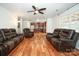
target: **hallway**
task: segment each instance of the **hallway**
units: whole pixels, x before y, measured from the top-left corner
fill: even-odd
[[[66,56],[71,55],[69,56],[75,55],[79,55],[79,52],[69,52],[71,53],[67,52],[63,53],[62,51],[62,53],[57,51],[56,50],[47,40],[46,37],[46,33],[35,33],[33,38],[26,38],[14,49],[12,51],[9,55],[10,56],[61,56],[68,55]]]

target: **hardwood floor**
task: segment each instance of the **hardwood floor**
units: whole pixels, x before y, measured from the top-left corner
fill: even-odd
[[[66,56],[64,55],[69,56],[77,56],[78,55],[79,57],[79,52],[58,52],[47,40],[45,35],[47,34],[43,33],[35,33],[34,37],[32,38],[26,38],[14,49],[12,51],[9,55],[10,56]]]

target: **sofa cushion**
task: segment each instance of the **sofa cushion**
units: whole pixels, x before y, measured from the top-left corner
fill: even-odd
[[[15,44],[17,44],[22,40],[21,37],[16,37],[11,40],[15,42]]]
[[[59,34],[61,30],[59,29],[55,29],[53,33],[53,37],[59,38]]]
[[[63,29],[59,34],[60,38],[72,39],[73,36],[75,32],[76,31],[67,29],[65,30]]]
[[[2,32],[4,36],[4,40],[9,40],[11,38],[11,34],[9,29],[1,29]]]
[[[56,38],[52,38],[51,41],[56,42],[60,42],[60,39]]]
[[[9,46],[9,51],[13,49],[15,45],[14,41],[10,41],[12,40],[8,41],[5,41],[4,44],[5,45]]]
[[[16,30],[14,29],[9,29],[11,33],[12,37],[11,35],[12,38],[17,36]]]

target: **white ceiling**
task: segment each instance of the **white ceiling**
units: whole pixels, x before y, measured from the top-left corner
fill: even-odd
[[[16,16],[22,16],[33,19],[38,18],[48,18],[56,16],[57,14],[61,14],[63,12],[67,10],[73,6],[77,4],[75,3],[36,3],[38,4],[34,3],[36,4],[32,3],[0,3],[0,7],[1,6],[14,13],[18,15]],[[27,11],[33,10],[32,7],[32,5],[34,5],[39,8],[47,8],[45,12],[44,10],[45,14],[42,15],[42,14],[33,15],[33,13],[27,13]],[[56,11],[57,8],[58,11]]]

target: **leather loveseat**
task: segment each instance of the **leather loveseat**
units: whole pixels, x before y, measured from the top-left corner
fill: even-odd
[[[49,42],[59,51],[65,51],[63,52],[68,51],[73,51],[75,48],[78,37],[78,34],[74,31],[76,30],[68,29],[55,29],[53,33],[47,33],[46,37]]]
[[[34,32],[30,31],[30,29],[29,28],[25,28],[23,29],[24,35],[24,37],[29,38],[33,37],[34,36]]]
[[[23,39],[23,35],[17,34],[15,29],[0,29],[0,55],[3,56],[8,55],[13,48],[17,46],[16,45],[20,43]]]

